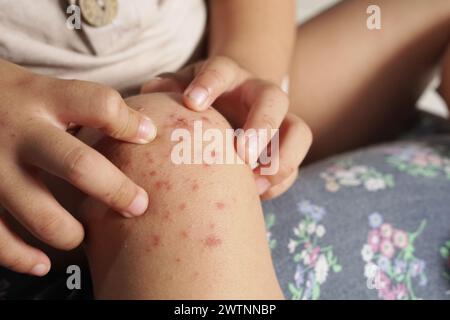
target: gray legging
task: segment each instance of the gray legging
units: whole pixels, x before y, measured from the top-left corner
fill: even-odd
[[[420,140],[401,141],[335,157],[303,169],[299,178],[291,190],[279,198],[264,204],[269,241],[277,273],[286,298],[294,299],[450,299],[450,136],[435,136]]]

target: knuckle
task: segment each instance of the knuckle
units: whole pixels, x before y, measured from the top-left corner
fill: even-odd
[[[18,272],[24,272],[26,271],[28,266],[27,265],[26,261],[22,256],[15,253],[11,254],[10,254],[2,259],[3,261],[2,265],[6,268]]]
[[[133,198],[134,194],[133,188],[132,188],[130,184],[126,179],[127,178],[123,178],[120,182],[118,186],[111,194],[107,200],[112,207],[119,208],[124,208],[130,204]]]
[[[97,89],[95,93],[96,98],[93,100],[97,103],[96,109],[101,113],[101,117],[108,122],[114,121],[120,117],[120,113],[121,101],[122,99],[119,93],[113,89],[105,87],[100,87],[102,88]]]
[[[281,106],[287,110],[287,109],[289,105],[289,99],[287,94],[276,85],[272,84],[266,84],[264,90],[267,98],[269,98],[275,102],[276,102],[277,106],[277,107]]]
[[[6,260],[7,260],[6,254],[11,251],[10,244],[9,245],[7,241],[0,241],[0,262]]]
[[[40,217],[39,221],[34,221],[33,226],[35,233],[39,235],[44,241],[53,242],[57,234],[62,230],[64,226],[63,221],[59,217],[52,215],[47,215],[44,217]]]
[[[264,121],[267,129],[278,129],[279,125],[279,124],[274,117],[267,115],[264,116]]]
[[[83,180],[90,167],[92,162],[91,157],[92,159],[91,153],[83,147],[77,146],[70,151],[66,156],[64,162],[65,171],[63,174],[71,181],[77,183]]]
[[[51,244],[60,249],[65,250],[70,250],[76,248],[81,242],[84,236],[83,232],[79,232],[75,226],[69,226],[66,222],[64,218],[58,216],[50,215],[42,219],[36,224],[35,231],[38,236],[45,242]]]
[[[288,122],[293,128],[297,133],[299,138],[303,141],[305,142],[308,147],[312,145],[313,139],[313,134],[312,130],[305,121],[298,117],[290,113],[291,114],[288,114],[286,118]]]
[[[60,80],[58,79],[56,83],[61,85],[66,89],[77,89],[82,87],[83,83],[84,82],[80,80],[70,79]]]
[[[209,68],[208,68],[201,71],[198,76],[200,84],[204,86],[205,87],[209,87],[205,84],[202,83],[204,82],[212,82],[217,85],[220,86],[224,86],[226,82],[226,81],[225,77],[221,71],[213,67]]]
[[[298,129],[301,134],[303,140],[305,141],[308,146],[308,147],[312,145],[313,139],[313,134],[311,128],[303,121],[299,121],[297,125],[298,127]]]
[[[232,59],[228,57],[224,56],[218,56],[214,58],[213,62],[221,65],[225,68],[232,69],[236,69],[237,67],[237,66],[236,62]]]
[[[292,175],[295,172],[296,168],[287,164],[283,163],[280,163],[277,175],[277,181],[281,182]]]

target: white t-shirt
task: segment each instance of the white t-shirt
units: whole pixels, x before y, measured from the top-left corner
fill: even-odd
[[[118,10],[115,19],[108,25],[95,28],[82,19],[80,30],[72,30],[65,25],[70,15],[66,11],[70,1],[48,0],[31,1],[27,0],[0,0],[0,58],[26,67],[38,73],[64,78],[87,80],[106,84],[124,92],[135,89],[145,81],[160,73],[175,71],[187,61],[201,40],[206,25],[206,8],[203,0],[117,0]]]

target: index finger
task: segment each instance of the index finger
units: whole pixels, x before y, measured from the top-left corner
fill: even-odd
[[[84,81],[72,80],[58,80],[53,91],[56,98],[51,103],[55,108],[55,112],[64,123],[74,122],[79,125],[99,129],[106,134],[114,138],[124,141],[141,144],[150,142],[155,138],[157,130],[151,119],[137,111],[129,107],[118,92],[112,89],[99,84]]]
[[[244,132],[248,133],[248,142],[243,150],[237,150],[242,157],[244,152],[252,156],[244,158],[255,161],[273,138],[277,132],[286,116],[289,106],[289,100],[286,94],[277,86],[268,82],[260,80],[249,80],[243,86],[243,101],[249,111],[243,128]]]
[[[40,132],[27,135],[21,149],[24,154],[23,159],[28,159],[29,163],[66,180],[87,194],[103,202],[126,217],[131,217],[141,215],[146,211],[148,204],[148,196],[144,189],[138,186],[101,154],[67,133],[57,128],[47,124],[39,124],[35,130]],[[46,139],[38,138],[45,135]]]

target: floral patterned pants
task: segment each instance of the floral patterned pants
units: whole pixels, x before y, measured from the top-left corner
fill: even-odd
[[[303,169],[299,178],[291,190],[279,198],[264,204],[269,241],[278,278],[287,299],[450,299],[450,136],[435,136],[423,140],[403,141],[362,150],[326,160]]]
[[[398,142],[366,149],[335,157],[302,169],[300,177],[289,191],[277,199],[264,203],[268,237],[277,274],[286,298],[293,299],[450,299],[450,135]],[[0,299],[15,298],[85,299],[92,296],[90,288],[85,286],[82,291],[69,292],[65,285],[66,274],[51,274],[44,279],[38,279],[16,274],[0,268]]]

